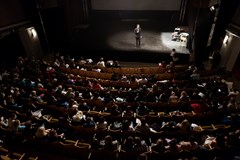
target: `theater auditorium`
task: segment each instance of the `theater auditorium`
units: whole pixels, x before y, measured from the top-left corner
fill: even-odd
[[[67,160],[197,160],[235,160],[240,159],[240,78],[239,74],[240,70],[240,0],[104,0],[9,0],[0,2],[0,103],[0,160],[50,160],[54,159]]]

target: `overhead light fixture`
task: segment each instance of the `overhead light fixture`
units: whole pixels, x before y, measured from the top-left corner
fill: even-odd
[[[223,43],[226,44],[228,43],[229,36],[227,34],[224,38]]]
[[[32,37],[35,38],[37,36],[37,32],[36,32],[35,28],[31,28]]]
[[[213,7],[212,5],[210,8],[211,11],[214,11],[215,9],[214,5]]]
[[[214,5],[213,4],[210,8],[210,11],[215,11],[218,7],[219,9],[219,4],[218,3]]]
[[[34,27],[29,27],[31,28],[27,28],[28,32],[31,37],[36,38],[37,37],[37,33]]]

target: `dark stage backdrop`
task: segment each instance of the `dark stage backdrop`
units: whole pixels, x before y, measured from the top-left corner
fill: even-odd
[[[158,11],[176,11],[180,10],[181,0],[91,0],[92,9],[95,10],[130,10],[135,11],[133,10],[140,11],[138,10]]]

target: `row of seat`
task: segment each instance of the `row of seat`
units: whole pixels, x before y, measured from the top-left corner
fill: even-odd
[[[200,157],[204,159],[210,159],[216,156],[218,156],[229,153],[229,157],[231,152],[235,152],[237,148],[227,147],[228,148],[218,149],[214,149],[206,151],[199,150],[190,152],[185,150],[184,150],[180,152],[174,152],[158,153],[154,152],[151,150],[151,146],[149,147],[149,151],[145,152],[135,151],[127,152],[122,149],[120,144],[119,146],[116,150],[112,151],[105,150],[101,149],[100,150],[91,148],[91,145],[87,143],[81,142],[78,140],[67,140],[64,142],[56,142],[50,143],[39,140],[34,139],[30,141],[29,141],[27,145],[28,145],[38,148],[44,149],[51,153],[55,153],[59,155],[66,155],[70,157],[85,160],[136,160],[140,158],[141,157],[147,157],[150,159],[161,159],[165,160],[183,158],[190,158],[194,156]]]
[[[70,74],[77,75],[90,78],[103,79],[110,80],[112,78],[113,74],[114,73],[108,73],[92,71],[88,71],[76,69],[66,68],[60,67],[62,68],[60,68],[62,72]],[[152,73],[148,73],[150,74],[146,74],[146,77],[150,76],[148,75],[153,75],[155,80],[160,80],[158,81],[162,80],[171,79],[175,76],[171,73],[156,73],[158,74]],[[129,77],[134,76],[139,77],[143,75],[131,74],[124,74],[127,75]]]
[[[1,160],[38,160],[38,156],[35,157],[29,156],[25,153],[21,153],[10,150],[4,147],[0,147],[0,156]]]

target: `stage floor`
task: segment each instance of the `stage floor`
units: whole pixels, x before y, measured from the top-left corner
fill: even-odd
[[[88,26],[77,26],[75,30],[69,43],[69,47],[72,54],[99,58],[100,57],[106,57],[109,59],[118,59],[124,61],[135,61],[158,62],[163,60],[168,61],[172,60],[171,59],[170,54],[172,49],[175,48],[178,56],[182,59],[181,57],[189,55],[189,51],[186,47],[186,43],[171,40],[171,34],[175,26],[168,24],[163,24],[159,21],[141,20],[119,20],[117,21],[107,21],[95,22]],[[142,29],[142,33],[141,48],[136,48],[135,36],[133,31],[136,25],[136,24],[140,24]]]

